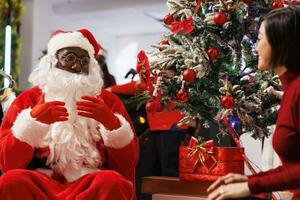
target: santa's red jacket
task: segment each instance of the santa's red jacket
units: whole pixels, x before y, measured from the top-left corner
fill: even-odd
[[[41,123],[30,117],[30,110],[37,104],[42,92],[37,86],[22,93],[12,104],[3,120],[0,130],[0,169],[5,172],[14,169],[26,169],[34,159],[46,160],[49,153],[49,148],[40,148],[40,143],[49,125]],[[122,127],[111,131],[99,129],[102,138],[97,145],[101,157],[100,160],[104,162],[108,169],[114,170],[118,172],[133,183],[134,183],[134,177],[135,167],[138,157],[138,143],[133,130],[134,130],[126,110],[119,98],[107,91],[103,90],[100,96],[106,104],[119,119]],[[81,177],[69,177],[74,180]],[[83,174],[86,172],[79,172],[78,174]],[[99,165],[99,169],[104,167]]]

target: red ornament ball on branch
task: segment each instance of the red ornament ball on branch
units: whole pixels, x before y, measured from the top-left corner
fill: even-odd
[[[183,89],[179,89],[181,90],[177,91],[176,96],[176,98],[182,102],[184,102],[184,103],[188,101],[189,95],[187,91]]]
[[[169,41],[165,40],[164,40],[160,42],[159,45],[169,45]],[[164,48],[159,48],[159,51],[162,51],[163,49]]]
[[[150,101],[146,103],[146,107],[145,107],[147,111],[148,112],[152,113],[157,112],[162,112],[164,108],[162,104],[160,103],[159,103],[157,108],[155,108],[155,106],[153,102],[151,101]]]
[[[166,40],[161,41],[159,44],[162,45],[169,45],[169,42]]]
[[[221,99],[221,103],[222,107],[226,108],[224,109],[229,109],[233,108],[234,104],[234,97],[230,96],[232,95],[226,95],[228,96],[223,96]]]
[[[219,54],[219,53],[218,49],[214,48],[209,48],[207,51],[207,53],[209,57],[209,58],[213,60],[218,58]]]
[[[184,69],[183,76],[183,80],[185,80],[187,82],[191,82],[195,81],[197,76],[196,77],[196,72],[194,70],[190,69],[186,69],[185,71]]]
[[[284,7],[284,4],[279,0],[277,0],[272,3],[272,8],[274,9]]]
[[[174,21],[174,19],[172,15],[171,14],[167,14],[164,18],[164,23],[167,25],[171,25]]]
[[[253,0],[245,0],[243,1],[247,4],[252,4],[253,2]]]
[[[215,24],[219,25],[223,25],[227,20],[227,17],[225,13],[221,11],[217,12],[214,16],[214,20]]]

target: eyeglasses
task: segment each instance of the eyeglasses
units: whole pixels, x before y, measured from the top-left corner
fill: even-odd
[[[74,65],[77,61],[78,60],[79,60],[81,65],[88,65],[90,61],[90,57],[86,56],[80,58],[78,57],[73,53],[68,53],[61,56],[62,61],[69,65]]]

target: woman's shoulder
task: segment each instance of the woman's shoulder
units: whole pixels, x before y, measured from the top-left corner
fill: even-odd
[[[293,101],[299,101],[300,99],[300,76],[296,78],[295,79],[289,86],[289,87],[286,88],[284,92],[284,97],[285,99],[289,99]]]

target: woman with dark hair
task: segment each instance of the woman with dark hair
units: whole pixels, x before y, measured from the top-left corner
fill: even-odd
[[[258,67],[259,70],[272,70],[279,75],[284,91],[284,92],[273,138],[273,147],[281,159],[282,165],[277,168],[250,176],[246,176],[238,174],[229,174],[215,181],[208,189],[209,195],[208,199],[213,200],[229,199],[246,197],[255,194],[275,191],[290,190],[293,192],[293,199],[300,199],[300,105],[300,12],[299,8],[288,7],[273,10],[264,17],[259,32],[256,50],[259,56]]]

